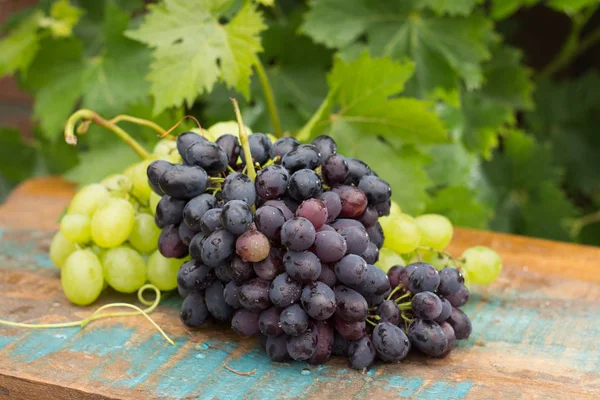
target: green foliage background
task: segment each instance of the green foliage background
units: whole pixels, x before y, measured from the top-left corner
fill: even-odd
[[[14,75],[22,88],[34,95],[34,139],[26,141],[14,127],[0,128],[0,190],[5,194],[14,184],[33,175],[60,173],[79,183],[92,182],[135,161],[135,154],[111,134],[92,127],[75,149],[62,141],[62,129],[68,116],[78,108],[89,108],[109,119],[121,113],[151,119],[168,129],[186,113],[197,116],[205,126],[234,118],[229,98],[235,95],[241,102],[244,120],[254,131],[292,135],[306,141],[323,132],[334,136],[343,155],[364,159],[393,186],[394,198],[408,214],[444,213],[457,225],[600,245],[600,78],[592,65],[573,75],[562,72],[586,54],[597,50],[600,32],[593,22],[600,0],[312,0],[166,0],[153,2],[133,0],[49,0],[11,17],[2,29],[0,45],[0,75]],[[511,44],[517,13],[535,5],[569,19],[569,32],[542,68],[528,68],[528,55]],[[153,131],[125,123],[124,128],[149,149],[157,142]],[[267,80],[275,97],[272,102],[265,94]],[[280,125],[269,111],[275,105]]]

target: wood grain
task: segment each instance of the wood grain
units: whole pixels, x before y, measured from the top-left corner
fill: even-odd
[[[236,337],[227,326],[210,325],[195,331],[185,330],[178,318],[179,299],[174,295],[168,295],[152,316],[178,344],[170,347],[142,318],[120,318],[94,322],[84,329],[26,330],[0,326],[0,398],[107,398],[157,399],[176,398],[260,399],[265,398],[346,398],[501,399],[600,399],[600,249],[480,231],[457,229],[450,251],[457,254],[473,244],[491,245],[502,255],[506,267],[499,279],[488,288],[476,287],[465,310],[473,320],[473,335],[444,359],[434,359],[412,354],[401,364],[377,366],[364,375],[348,368],[346,361],[338,357],[319,367],[297,362],[282,364],[271,363],[254,339]],[[23,184],[0,209],[0,225],[3,229],[0,244],[0,318],[17,321],[56,322],[85,318],[95,307],[75,307],[65,299],[60,287],[59,271],[51,265],[46,253],[56,220],[72,193],[72,187],[57,180],[40,180]],[[117,301],[135,302],[134,297],[107,291],[94,306]],[[252,376],[240,376],[228,371],[225,365],[239,371],[257,370]],[[53,206],[32,208],[27,212],[18,206],[30,206],[29,201]],[[7,216],[10,212],[20,213],[21,218]]]

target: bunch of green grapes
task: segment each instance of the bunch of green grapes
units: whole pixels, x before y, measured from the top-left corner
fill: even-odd
[[[396,265],[404,265],[408,262],[427,262],[440,270],[447,267],[458,268],[462,271],[467,285],[473,283],[483,285],[491,284],[499,275],[502,269],[502,261],[499,255],[491,248],[484,246],[474,246],[464,251],[460,257],[454,258],[445,250],[453,238],[453,226],[449,219],[441,215],[435,214],[425,214],[414,218],[407,214],[403,213],[398,205],[393,201],[389,216],[382,217],[379,221],[383,229],[385,239],[383,247],[380,251],[377,266],[387,272],[392,267]]]

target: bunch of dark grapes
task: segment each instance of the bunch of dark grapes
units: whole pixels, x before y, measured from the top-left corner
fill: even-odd
[[[258,336],[269,357],[274,361],[303,360],[317,364],[324,363],[333,353],[348,356],[352,367],[362,369],[372,364],[376,357],[386,362],[397,362],[404,358],[412,346],[427,354],[439,356],[449,352],[456,339],[464,339],[471,332],[468,318],[457,308],[466,302],[468,293],[457,270],[446,269],[441,272],[425,263],[392,268],[389,276],[375,265],[385,236],[377,218],[390,214],[391,188],[362,161],[338,155],[335,140],[322,135],[309,144],[301,144],[289,136],[272,143],[265,134],[250,134],[248,141],[253,164],[258,170],[254,180],[248,175],[246,158],[237,136],[225,134],[214,143],[193,132],[187,132],[177,137],[177,148],[183,160],[181,166],[155,160],[148,168],[148,179],[154,191],[163,196],[157,206],[155,220],[160,229],[159,252],[169,258],[189,258],[180,268],[177,280],[179,293],[184,299],[180,316],[186,327],[199,327],[210,319],[230,324],[233,330],[244,336]]]

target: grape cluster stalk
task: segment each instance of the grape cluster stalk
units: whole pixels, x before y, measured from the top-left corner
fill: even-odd
[[[400,362],[412,348],[436,357],[447,355],[457,340],[466,339],[471,331],[470,319],[458,308],[466,303],[469,293],[460,270],[453,268],[437,269],[428,263],[418,262],[405,266],[403,261],[385,271],[376,264],[385,240],[380,218],[391,214],[393,189],[362,161],[339,154],[334,140],[325,134],[304,145],[289,136],[273,141],[265,134],[222,134],[214,143],[191,131],[177,136],[176,146],[182,161],[179,165],[161,159],[150,163],[147,170],[149,185],[161,198],[156,207],[155,224],[162,229],[158,242],[159,253],[166,258],[186,259],[177,274],[177,289],[183,300],[179,318],[187,327],[198,328],[210,320],[229,325],[241,336],[258,336],[271,361],[282,362],[292,359],[321,365],[333,355],[347,356],[353,369],[367,368],[377,359],[387,362]]]

